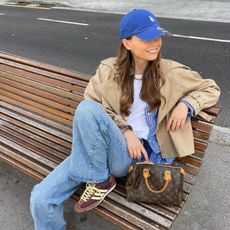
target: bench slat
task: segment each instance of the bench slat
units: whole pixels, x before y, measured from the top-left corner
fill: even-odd
[[[8,60],[8,61],[12,61],[16,64],[19,63],[24,65],[27,67],[33,67],[37,68],[41,71],[43,70],[54,73],[69,77],[83,80],[87,82],[89,81],[90,75],[84,74],[74,71],[67,70],[63,68],[55,66],[49,64],[43,63],[25,58],[20,57],[15,55],[10,54],[10,55],[6,53],[1,51],[0,53],[0,57],[1,57],[3,61]]]
[[[32,113],[19,108],[6,103],[2,101],[0,101],[0,105],[5,107],[0,110],[1,112],[17,119],[20,117],[20,119],[24,122],[28,124],[30,124],[47,132],[49,132],[56,136],[61,137],[66,140],[71,141],[71,137],[68,135],[67,134],[71,134],[72,133],[71,128],[69,128],[61,124],[48,119],[34,114]],[[14,111],[12,112],[8,110],[7,110],[5,108],[10,109]],[[32,120],[36,120],[40,122],[42,123],[40,123]],[[53,127],[51,126],[55,127],[52,129],[48,127]],[[60,132],[62,131],[67,133],[65,135],[65,133]],[[59,129],[60,131],[57,130]]]
[[[170,227],[172,223],[171,221],[156,214],[151,212],[145,208],[140,206],[137,204],[132,202],[128,202],[125,198],[122,197],[122,198],[115,193],[111,193],[107,195],[109,198],[115,201],[121,205],[122,205],[128,208],[128,209],[138,213],[140,216],[144,216],[141,218],[147,218],[153,221],[154,222],[160,223],[164,228],[168,228]]]
[[[26,156],[35,160],[38,162],[40,162],[45,165],[51,167],[49,168],[54,168],[58,165],[57,164],[51,161],[46,158],[35,153],[34,150],[32,151],[12,141],[8,139],[3,136],[2,137],[2,132],[0,132],[1,139],[1,143],[6,144],[4,145],[9,146],[13,149],[17,149],[16,150],[22,153]]]
[[[114,224],[119,226],[121,229],[128,230],[139,230],[141,229],[137,227],[133,224],[129,222],[128,222],[121,217],[113,213],[112,214],[109,210],[102,208],[104,207],[99,206],[98,207],[94,209],[95,213],[96,213],[102,217],[103,218],[107,220],[108,220]],[[75,197],[76,196],[73,196],[73,200]]]
[[[174,164],[173,165],[180,167],[182,167],[186,172],[195,176],[197,176],[199,172],[199,168],[192,167],[189,165],[184,164],[184,162],[182,165],[182,163],[178,161],[174,161]]]
[[[43,91],[51,93],[55,95],[61,96],[67,98],[77,101],[79,100],[79,95],[75,94],[70,92],[70,90],[62,90],[59,88],[45,84],[44,84],[25,78],[14,75],[12,75],[5,73],[1,71],[0,70],[0,75],[1,77],[9,79],[14,81],[28,86],[32,86],[37,89],[43,90]]]
[[[203,158],[205,153],[203,152],[205,151],[195,150],[195,153],[193,154],[192,155],[199,158]]]
[[[8,95],[4,93],[3,92],[2,101],[7,102],[12,105],[15,106],[20,107],[20,109],[21,109],[34,113],[38,114],[46,118],[49,118],[55,121],[60,122],[70,127],[72,126],[72,121],[73,115],[62,113],[64,112],[59,111],[37,103],[27,99],[21,98],[17,96],[16,96],[13,98],[5,96],[6,95]],[[46,108],[50,108],[48,109],[46,111]],[[0,89],[0,93],[2,92]],[[10,96],[9,93],[7,94]]]
[[[23,94],[23,92],[31,93],[35,95],[35,96],[39,96],[41,98],[48,99],[50,100],[51,98],[53,102],[56,102],[61,104],[69,106],[75,109],[78,103],[71,100],[72,99],[62,97],[62,96],[57,95],[50,93],[48,93],[39,89],[34,88],[30,86],[24,85],[22,83],[14,82],[14,81],[3,78],[0,75],[1,88],[7,90],[5,89],[12,91],[11,89],[19,90],[21,91],[17,91]],[[79,102],[81,99],[81,97],[79,97]],[[12,88],[9,88],[10,87]]]
[[[12,136],[1,130],[0,131],[0,137],[2,138],[1,143],[5,144],[6,145],[10,145],[11,148],[17,150],[18,153],[20,153],[20,155],[25,156],[29,159],[34,159],[34,162],[36,162],[41,165],[46,165],[53,168],[57,166],[62,160],[60,157],[56,156],[51,153],[32,145],[32,144],[25,142]],[[22,151],[27,150],[26,154]],[[31,155],[30,157],[30,153],[34,153]]]
[[[37,164],[32,161],[29,160],[21,155],[19,155],[13,151],[12,151],[9,149],[1,145],[0,146],[0,152],[3,153],[9,157],[12,158],[18,162],[22,163],[23,165],[27,165],[27,167],[34,170],[35,171],[39,172],[43,175],[47,175],[49,174],[49,170],[45,169],[47,168],[41,167],[41,166]]]
[[[172,221],[176,218],[177,215],[176,214],[169,211],[163,208],[158,205],[152,204],[148,204],[139,202],[137,203],[133,203],[139,206],[141,210],[146,210],[146,208],[149,212],[153,212],[155,213],[161,217],[165,217],[164,218],[169,220]],[[119,177],[117,180],[117,185],[114,191],[114,193],[118,195],[124,197],[122,198],[126,199],[125,185],[123,181],[125,180],[123,179],[122,181]]]
[[[33,79],[39,82],[44,82],[50,85],[54,85],[64,89],[64,90],[68,89],[71,91],[75,91],[83,93],[85,88],[87,84],[87,82],[78,80],[71,78],[63,77],[63,75],[51,74],[50,72],[40,71],[39,71],[35,68],[30,68],[26,70],[24,65],[17,64],[12,67],[8,65],[6,65],[0,64],[0,70],[10,74],[28,78]],[[6,63],[9,64],[9,63],[10,62]]]
[[[52,142],[53,142],[56,147],[58,147],[58,149],[64,147],[70,150],[71,148],[71,143],[67,141],[65,140],[67,139],[62,139],[58,136],[53,135],[47,132],[47,131],[51,129],[45,130],[38,129],[40,128],[40,125],[37,126],[35,122],[34,123],[32,122],[24,123],[24,120],[23,122],[22,117],[13,118],[9,116],[6,116],[7,115],[9,115],[7,113],[5,114],[1,114],[1,118],[5,121],[6,121],[28,131],[39,136],[40,137],[48,139],[46,140]],[[25,121],[29,121],[31,120],[27,120]],[[36,126],[36,127],[34,126],[35,124]]]
[[[58,151],[45,145],[42,143],[37,142],[23,135],[24,134],[18,135],[18,133],[14,130],[10,129],[4,126],[0,126],[1,127],[1,131],[0,132],[4,132],[4,136],[13,141],[16,143],[21,144],[31,150],[37,153],[39,153],[39,155],[43,155],[41,154],[46,152],[48,153],[43,156],[50,155],[50,153],[53,157],[49,159],[56,161],[53,159],[57,159],[56,162],[59,163],[58,159],[64,160],[67,156],[66,154],[61,153]],[[45,157],[48,159],[50,158]]]
[[[33,179],[37,180],[41,180],[45,177],[40,175],[36,172],[36,173],[30,168],[25,165],[21,164],[17,161],[12,159],[5,155],[3,155],[0,151],[0,160],[8,164],[21,171],[27,175],[31,176]]]
[[[203,140],[207,141],[209,139],[210,135],[210,133],[205,133],[198,130],[193,129],[193,132],[194,138]]]
[[[4,126],[12,130],[14,130],[16,136],[17,134],[20,138],[22,134],[24,137],[24,138],[28,138],[28,140],[32,140],[35,145],[38,144],[39,147],[41,143],[45,148],[49,149],[50,148],[51,148],[55,150],[57,150],[61,152],[66,155],[69,155],[70,149],[71,148],[66,148],[59,144],[51,141],[47,139],[42,136],[42,137],[32,132],[26,131],[26,129],[23,129],[10,123],[6,122],[3,120],[1,120],[1,127]],[[47,148],[48,146],[49,148]]]
[[[158,225],[154,224],[154,222],[150,223],[147,222],[142,219],[139,218],[130,212],[125,209],[121,208],[117,206],[116,206],[110,202],[106,201],[108,200],[106,198],[101,204],[101,206],[109,210],[115,214],[121,217],[127,221],[133,224],[141,229],[146,229],[157,230],[161,229],[163,230],[163,227],[161,227]]]
[[[185,156],[187,157],[184,157],[177,160],[184,163],[187,163],[191,165],[193,165],[197,167],[200,167],[202,163],[202,161],[195,159],[190,156]]]
[[[193,128],[200,130],[202,130],[204,132],[210,133],[212,130],[213,125],[212,127],[212,125],[204,122],[200,122],[194,119],[191,120],[191,121]]]
[[[74,114],[75,110],[75,108],[71,108],[70,106],[61,104],[52,100],[35,95],[33,91],[33,93],[29,93],[24,90],[21,90],[14,87],[8,86],[6,88],[6,85],[0,83],[0,86],[1,94],[18,100],[20,101],[29,104],[34,103],[36,104],[32,106],[40,107],[45,105],[49,105],[45,107],[42,107],[49,111],[58,111],[60,115],[61,116],[65,117],[67,113],[68,114]],[[59,112],[61,110],[64,112]]]
[[[204,111],[211,115],[216,116],[220,113],[221,109],[221,107],[216,105],[213,106],[209,108],[205,109],[204,110]]]
[[[191,174],[186,173],[184,177],[185,182],[190,184],[193,185],[195,184],[197,178],[195,178],[197,177]]]
[[[207,143],[206,143],[199,141],[195,140],[194,143],[195,148],[196,150],[205,151],[207,147]]]

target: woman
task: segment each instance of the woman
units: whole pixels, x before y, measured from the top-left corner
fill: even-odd
[[[85,191],[75,206],[75,212],[82,212],[87,211],[97,206],[116,185],[115,178],[125,176],[131,163],[135,160],[144,161],[149,160],[158,164],[167,163],[172,164],[176,157],[181,157],[194,153],[193,136],[190,120],[191,116],[198,114],[203,109],[215,105],[220,95],[219,88],[212,79],[202,79],[198,73],[179,63],[173,61],[160,58],[160,51],[162,44],[161,36],[170,33],[160,27],[154,15],[148,11],[139,9],[131,11],[124,16],[120,24],[120,30],[121,44],[117,57],[104,60],[98,67],[96,75],[92,77],[85,91],[85,100],[81,102],[76,111],[73,123],[73,141],[71,155],[56,168],[52,173],[33,189],[31,197],[31,211],[34,221],[36,230],[47,229],[63,230],[67,226],[63,217],[63,202],[75,192],[83,183],[87,183]]]

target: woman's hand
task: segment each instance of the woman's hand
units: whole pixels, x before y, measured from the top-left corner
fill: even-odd
[[[183,128],[187,117],[188,111],[188,107],[182,102],[181,102],[177,104],[177,105],[174,109],[170,117],[166,127],[167,131],[172,130],[170,131],[175,131]]]
[[[140,159],[142,154],[143,154],[146,161],[148,161],[148,155],[144,147],[138,137],[130,130],[126,130],[124,133],[124,134],[127,144],[130,156],[132,159],[136,160]]]

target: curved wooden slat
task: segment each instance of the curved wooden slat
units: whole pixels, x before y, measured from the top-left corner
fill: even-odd
[[[69,76],[74,78],[83,80],[88,81],[90,77],[89,75],[80,73],[75,71],[70,71],[66,69],[48,64],[43,63],[25,58],[24,58],[4,52],[1,51],[0,53],[0,57],[4,59],[5,60],[9,60],[14,62],[17,63],[23,64],[28,67],[29,66],[37,68],[41,70],[45,70],[49,72],[54,72],[52,73],[60,74],[65,76]],[[26,69],[25,66],[24,69]]]

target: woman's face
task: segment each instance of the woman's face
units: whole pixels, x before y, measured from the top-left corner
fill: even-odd
[[[151,61],[156,60],[157,57],[162,45],[162,41],[161,37],[159,37],[155,39],[150,41],[146,41],[142,40],[136,36],[132,36],[131,39],[123,39],[123,43],[126,48],[126,49],[130,50],[133,56],[136,61]]]

